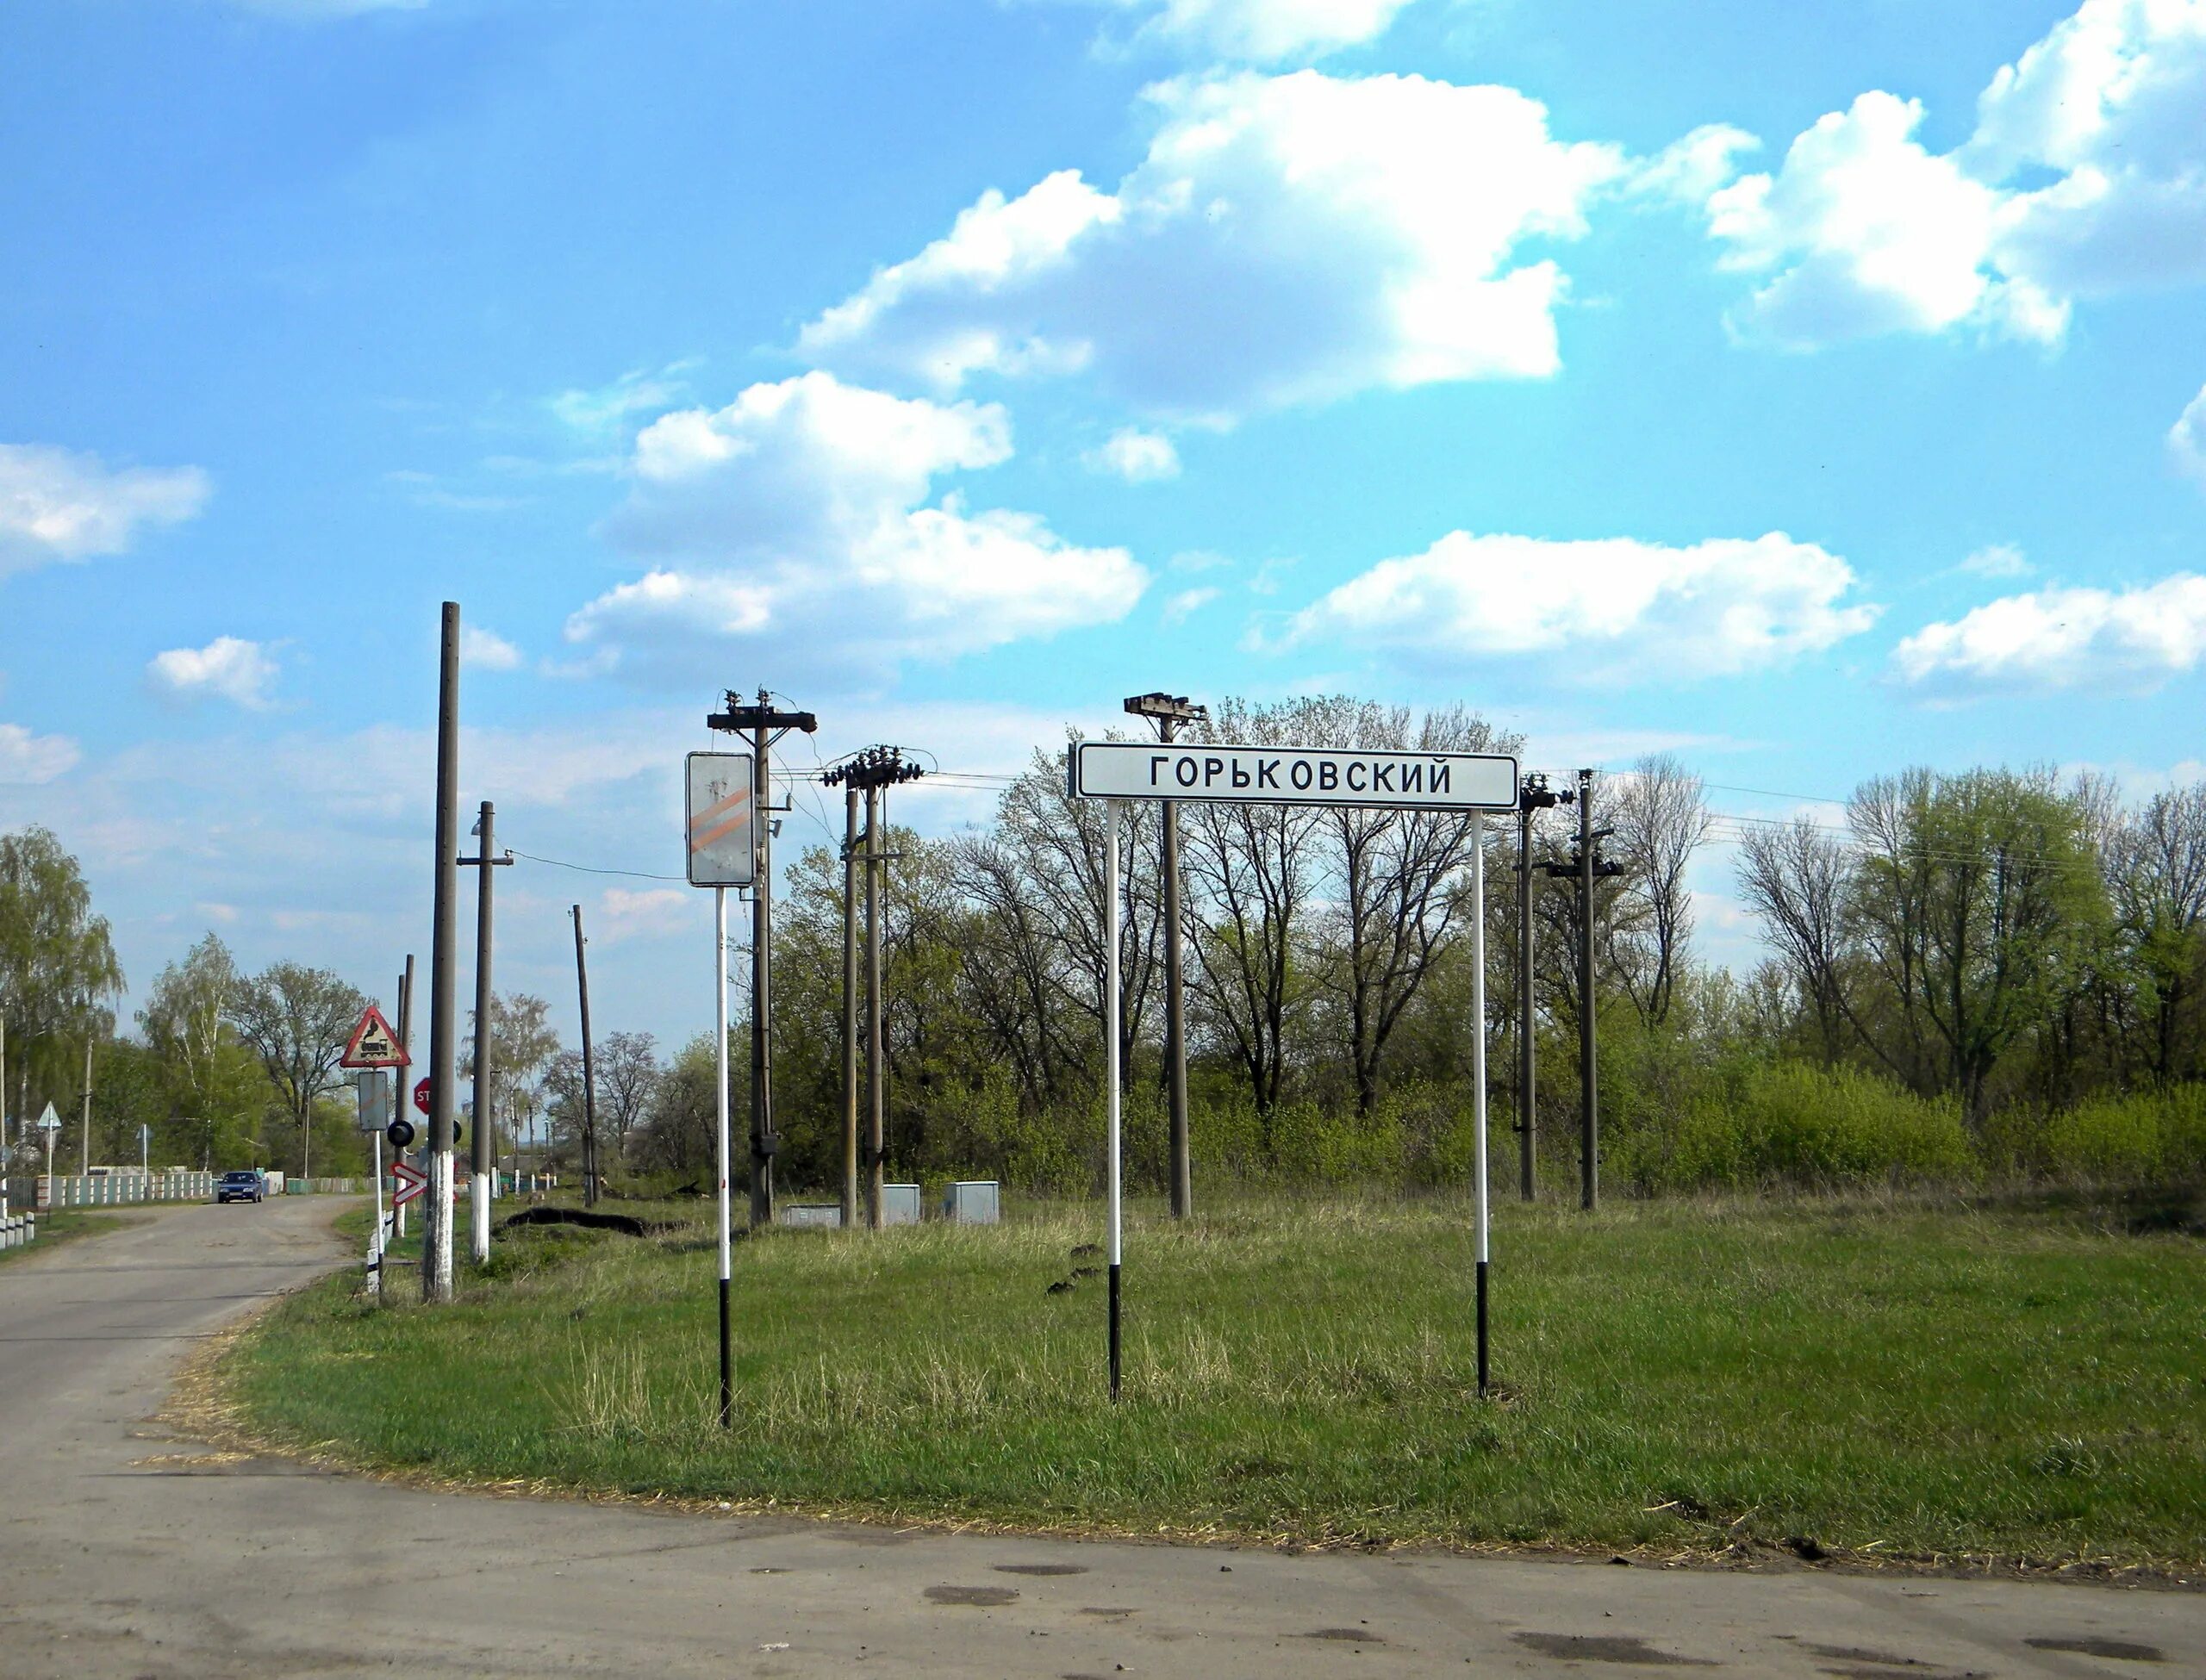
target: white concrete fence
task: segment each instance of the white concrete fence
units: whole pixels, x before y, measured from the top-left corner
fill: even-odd
[[[36,1207],[43,1210],[134,1204],[153,1202],[206,1200],[213,1195],[214,1173],[172,1168],[152,1173],[115,1172],[88,1175],[39,1175],[36,1179]]]
[[[35,1212],[0,1217],[0,1251],[26,1246],[36,1239],[37,1229]]]

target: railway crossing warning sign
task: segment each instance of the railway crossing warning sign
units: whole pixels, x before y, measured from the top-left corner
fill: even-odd
[[[364,1011],[351,1036],[340,1066],[350,1069],[400,1068],[408,1066],[410,1059],[398,1043],[396,1033],[375,1005],[370,1004]]]

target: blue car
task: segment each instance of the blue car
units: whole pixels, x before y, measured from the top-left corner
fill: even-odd
[[[217,1204],[236,1200],[250,1201],[257,1204],[264,1200],[266,1191],[266,1181],[262,1173],[255,1169],[227,1172],[217,1180],[215,1187]]]

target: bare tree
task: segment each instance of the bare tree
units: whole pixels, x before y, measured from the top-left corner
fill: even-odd
[[[1837,1063],[1853,1024],[1847,976],[1846,895],[1852,866],[1849,847],[1806,816],[1799,816],[1788,824],[1755,825],[1741,840],[1737,868],[1742,893],[1762,921],[1766,938],[1778,950],[1786,975],[1814,1022],[1825,1063]]]
[[[1629,776],[1621,777],[1610,808],[1627,873],[1625,895],[1633,903],[1632,931],[1618,943],[1622,983],[1643,1020],[1656,1026],[1667,1020],[1693,927],[1692,897],[1685,880],[1692,857],[1707,836],[1710,824],[1703,782],[1671,754],[1642,756]]]
[[[619,1031],[610,1034],[596,1046],[595,1071],[600,1120],[610,1129],[614,1141],[613,1159],[623,1160],[630,1135],[640,1124],[661,1074],[654,1036],[647,1032]]]
[[[1310,842],[1324,813],[1307,807],[1226,803],[1189,803],[1182,812],[1182,862],[1189,889],[1186,905],[1194,932],[1196,993],[1244,1073],[1266,1136],[1289,1070],[1289,1030],[1312,994],[1312,979],[1305,970],[1305,924],[1312,912],[1320,867]],[[1234,699],[1218,707],[1204,739],[1259,745],[1297,745],[1304,734],[1311,702],[1256,706]]]
[[[518,1139],[544,1106],[544,1076],[560,1048],[558,1034],[549,1023],[547,1002],[531,993],[511,993],[492,996],[490,1028],[494,1049],[491,1068],[490,1116],[472,1117],[477,1126],[504,1122],[508,1135]],[[472,1078],[476,1038],[481,1026],[470,1011],[470,1031],[459,1071],[461,1077]],[[497,1132],[490,1133],[491,1153],[497,1153]]]

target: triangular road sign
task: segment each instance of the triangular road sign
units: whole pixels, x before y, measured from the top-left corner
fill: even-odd
[[[49,1101],[45,1106],[43,1111],[36,1123],[38,1129],[48,1131],[60,1130],[63,1123],[57,1114],[53,1104]]]
[[[374,1005],[368,1005],[353,1030],[340,1065],[351,1069],[394,1068],[408,1067],[411,1060],[398,1045],[396,1033]]]
[[[397,1185],[391,1200],[394,1207],[402,1207],[421,1194],[429,1182],[427,1176],[399,1159],[393,1162],[391,1171]]]

